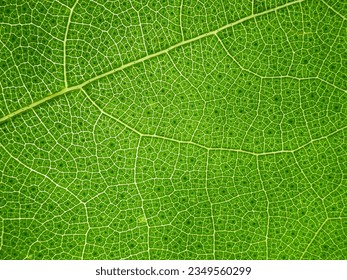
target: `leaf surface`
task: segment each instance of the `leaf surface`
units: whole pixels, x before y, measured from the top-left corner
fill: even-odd
[[[346,163],[347,91],[347,5],[342,1],[277,0],[251,1],[230,0],[208,1],[85,1],[3,1],[0,5],[0,232],[0,259],[347,259]]]

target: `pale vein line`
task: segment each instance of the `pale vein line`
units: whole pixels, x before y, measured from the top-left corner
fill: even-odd
[[[35,24],[36,23],[29,22],[31,23],[12,23],[0,22],[0,27],[4,25],[6,26],[15,27],[20,27],[27,26],[31,27],[32,26],[38,29],[44,33],[45,33],[55,40],[59,42],[63,43],[63,40],[57,37],[50,33],[46,30],[40,26]],[[45,57],[48,61],[50,59],[46,57]],[[25,47],[29,47],[31,46],[27,46]],[[50,61],[53,63],[55,62]],[[7,42],[9,40],[8,38]],[[41,55],[43,54],[41,53],[40,53]]]
[[[344,20],[346,20],[347,18],[337,11],[327,3],[323,0],[321,1],[330,9],[338,15]]]
[[[86,232],[85,235],[83,247],[81,255],[81,260],[85,260],[84,259],[86,248],[88,244],[88,236],[91,228],[89,222],[88,208],[86,207],[85,206],[86,215],[86,219],[88,227]]]
[[[69,7],[65,4],[60,2],[59,0],[55,0],[55,1],[64,7],[70,9],[70,7]]]
[[[14,111],[7,115],[2,117],[0,120],[0,123],[4,122],[14,117],[15,116],[27,111],[43,103],[66,93],[81,88],[78,86],[73,86],[75,87],[65,88],[60,91],[53,94],[47,96],[39,100],[34,102],[29,105],[23,107],[15,111]]]
[[[66,51],[66,47],[68,34],[70,25],[73,12],[79,0],[76,0],[76,1],[72,7],[70,11],[66,28],[63,45],[63,58],[64,76],[64,83],[66,88],[68,87],[67,76],[67,72],[66,67],[67,69],[66,56],[67,56]],[[0,122],[1,124],[1,119]]]
[[[1,123],[17,115],[35,107],[43,103],[56,97],[76,89],[80,89],[85,86],[97,80],[115,73],[119,71],[148,60],[152,58],[157,57],[179,47],[186,45],[204,38],[210,36],[215,35],[220,32],[228,28],[244,22],[257,17],[279,10],[283,9],[292,5],[305,1],[306,0],[300,0],[291,2],[259,13],[242,18],[232,23],[223,26],[215,30],[202,34],[198,36],[178,43],[161,51],[146,56],[132,62],[130,62],[119,67],[89,79],[82,83],[78,85],[67,88],[65,88],[60,91],[45,97],[44,98],[22,108],[12,112],[9,114],[0,118],[0,123]]]
[[[322,229],[326,223],[329,219],[327,217],[318,229],[311,240],[306,247],[303,253],[300,258],[301,259],[303,259],[304,255],[308,252],[307,251],[313,242],[316,238],[318,234]]]
[[[182,41],[186,40],[184,38],[183,23],[182,18],[183,4],[184,0],[181,0],[180,9],[180,27],[182,39]]]
[[[144,51],[145,49],[146,56],[148,56],[148,52],[145,40],[145,37],[142,27],[141,19],[139,11],[137,11],[138,19],[139,23],[139,27],[141,32],[142,41],[144,46]]]
[[[304,121],[305,121],[305,123],[309,136],[311,140],[313,139],[311,133],[310,126],[309,128],[309,123],[307,122],[306,115],[305,111],[302,105],[301,87],[301,82],[299,81],[298,80],[298,85],[299,101],[299,106],[302,112]]]
[[[212,247],[213,259],[216,260],[216,233],[214,216],[213,205],[209,192],[208,187],[208,180],[209,156],[209,150],[207,150],[206,159],[206,169],[205,184],[207,196],[209,202],[211,207],[210,212],[211,216],[212,228]]]
[[[293,157],[297,166],[302,174],[306,181],[310,186],[311,190],[314,192],[318,199],[320,199],[323,207],[325,211],[326,218],[328,219],[329,216],[326,209],[327,209],[324,200],[325,199],[321,197],[317,192],[304,171],[304,170],[299,163],[294,153]]]
[[[223,9],[223,13],[225,18],[225,22],[228,23],[228,20],[225,7],[224,2],[225,1],[221,1],[221,4],[223,8],[221,9]],[[252,14],[253,16],[253,11]]]
[[[270,259],[269,258],[269,248],[268,244],[269,236],[270,216],[269,210],[270,206],[270,204],[268,196],[264,185],[259,166],[259,158],[258,156],[256,157],[257,169],[259,178],[262,188],[266,198],[266,206],[267,218],[266,233],[265,238],[266,256],[266,260]]]
[[[84,89],[81,89],[84,94],[88,100],[92,103],[92,105],[104,115],[107,116],[112,119],[119,123],[133,132],[139,135],[140,136],[144,136],[144,134],[132,127],[105,111],[100,107],[96,104],[94,100],[90,98],[90,97]]]
[[[143,133],[125,123],[119,119],[107,112],[97,105],[93,99],[91,99],[89,95],[82,88],[82,91],[85,95],[88,100],[92,103],[92,105],[104,115],[109,117],[140,136],[140,137],[144,137],[155,138],[173,142],[181,144],[187,144],[196,146],[207,150],[220,151],[224,151],[237,152],[259,156],[286,153],[293,153],[300,150],[309,145],[313,143],[330,137],[347,128],[347,125],[338,129],[331,133],[327,135],[317,138],[313,139],[298,147],[294,149],[290,150],[284,150],[264,152],[255,152],[239,149],[228,148],[218,147],[208,147],[204,145],[191,141],[180,140],[163,136],[153,134],[149,134]]]
[[[240,69],[244,71],[261,79],[284,79],[286,78],[300,81],[305,80],[317,80],[321,81],[321,82],[333,87],[336,89],[347,93],[347,90],[339,87],[317,76],[303,77],[298,77],[290,75],[274,76],[264,76],[244,67],[229,51],[225,46],[225,45],[218,35],[217,33],[216,35],[217,39],[227,55],[229,57],[235,62]]]
[[[14,221],[29,220],[34,220],[35,218],[36,217],[29,218],[31,217],[25,218],[20,217],[17,217],[13,218],[1,218],[5,221]]]
[[[136,151],[134,162],[134,184],[141,201],[141,207],[146,224],[147,228],[147,247],[148,257],[149,261],[151,259],[150,250],[150,228],[147,217],[145,211],[144,203],[144,199],[139,189],[137,182],[137,162],[139,155],[139,150],[141,143],[142,137],[140,136],[137,146]]]
[[[258,90],[258,100],[257,104],[256,113],[253,118],[245,133],[241,143],[240,145],[241,149],[244,145],[246,139],[251,128],[253,127],[254,123],[260,115],[259,112],[259,110],[261,102],[260,90]],[[263,84],[263,79],[261,79],[259,88],[261,89]]]

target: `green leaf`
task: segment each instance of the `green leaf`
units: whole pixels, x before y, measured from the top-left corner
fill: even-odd
[[[347,20],[347,4],[342,0],[303,0],[133,1],[76,0],[37,1],[5,0],[0,3],[0,197],[0,259],[347,259],[347,144]]]

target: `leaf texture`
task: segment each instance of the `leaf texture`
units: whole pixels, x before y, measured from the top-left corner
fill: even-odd
[[[342,0],[295,0],[138,1],[74,0],[37,1],[5,0],[0,5],[0,259],[347,259],[347,131],[347,4]]]

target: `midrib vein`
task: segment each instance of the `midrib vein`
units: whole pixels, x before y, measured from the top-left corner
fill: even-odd
[[[58,92],[52,94],[10,113],[0,118],[0,124],[16,116],[48,101],[52,99],[72,91],[81,89],[85,86],[93,82],[102,78],[113,74],[117,72],[150,59],[159,56],[179,47],[186,45],[204,38],[210,36],[215,35],[219,32],[228,28],[257,17],[286,8],[287,7],[304,1],[306,0],[298,0],[261,12],[256,14],[253,14],[223,26],[215,30],[205,33],[193,38],[186,40],[180,42],[156,53],[148,55],[137,60],[130,62],[119,67],[89,79],[82,83],[78,85],[67,87]],[[64,53],[64,58],[66,55]]]

